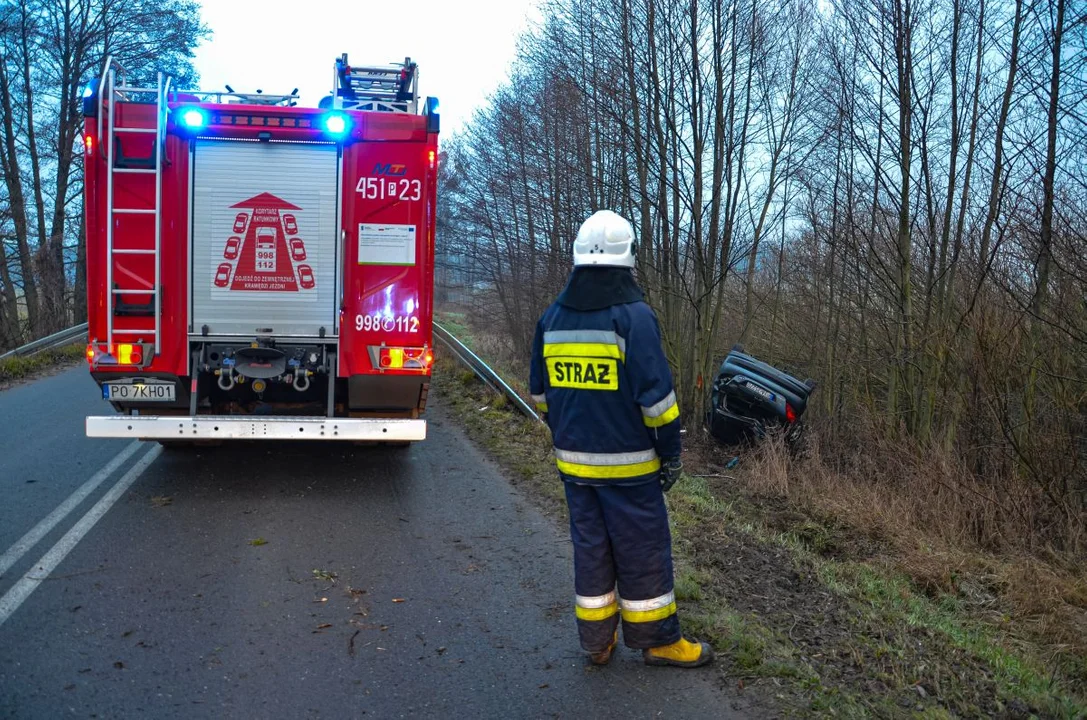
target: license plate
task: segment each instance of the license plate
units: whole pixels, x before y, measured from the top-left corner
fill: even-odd
[[[170,402],[176,400],[176,389],[174,384],[160,383],[107,383],[102,386],[104,399],[117,402]]]
[[[773,401],[775,397],[774,394],[752,383],[748,382],[746,384],[747,387],[756,393],[769,400]]]

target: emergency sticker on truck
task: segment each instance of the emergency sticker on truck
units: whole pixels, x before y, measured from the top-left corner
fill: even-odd
[[[360,223],[358,229],[358,265],[393,265],[412,266],[416,264],[416,225],[392,224],[374,224]]]
[[[232,214],[221,256],[213,257],[212,287],[221,291],[240,292],[293,292],[304,293],[316,289],[316,279],[302,234],[304,213],[302,208],[269,193],[261,194],[230,206]]]

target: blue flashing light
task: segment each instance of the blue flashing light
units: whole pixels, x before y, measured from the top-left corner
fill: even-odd
[[[92,98],[95,92],[95,87],[93,82],[89,82],[85,87],[82,93],[82,99]]]
[[[325,130],[328,134],[338,138],[344,137],[348,130],[348,119],[343,113],[337,112],[332,112],[325,115],[322,122]]]
[[[425,112],[427,119],[427,133],[438,133],[440,130],[440,108],[438,98],[434,97],[427,97],[425,107]]]
[[[200,130],[207,126],[209,121],[208,115],[203,109],[192,107],[181,109],[179,115],[181,124],[192,130]]]

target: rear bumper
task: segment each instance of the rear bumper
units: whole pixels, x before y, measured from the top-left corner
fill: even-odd
[[[309,417],[282,417],[244,418],[237,416],[157,417],[153,416],[92,416],[86,418],[86,433],[87,437],[162,440],[266,440],[415,441],[425,440],[426,434],[426,420],[417,419],[343,418]]]

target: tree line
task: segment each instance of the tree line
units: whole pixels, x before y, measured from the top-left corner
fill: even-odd
[[[81,196],[83,147],[81,98],[85,87],[99,78],[106,56],[112,56],[125,70],[128,83],[155,87],[157,71],[167,72],[184,86],[196,79],[191,62],[195,45],[208,33],[200,21],[198,3],[193,0],[1,0],[0,5],[0,261],[0,351],[81,322],[86,317],[85,254]]]
[[[1034,513],[1038,529],[1081,527],[1087,504],[1087,15],[1087,3],[1063,0],[552,0],[542,5],[542,21],[523,38],[511,75],[461,133],[445,143],[441,173],[439,244],[447,276],[455,268],[479,314],[500,327],[514,352],[527,358],[535,321],[569,275],[571,243],[581,221],[596,209],[614,209],[631,219],[640,241],[637,275],[660,319],[686,422],[701,422],[717,365],[735,341],[769,362],[819,380],[815,418],[836,444],[863,453],[859,438],[902,437],[961,462],[1000,491],[978,501],[1001,503],[1013,514]],[[1053,530],[1048,539],[1082,547],[1082,534]],[[1014,498],[1000,481],[1027,488]]]

